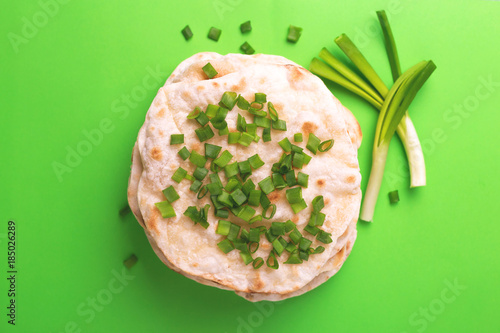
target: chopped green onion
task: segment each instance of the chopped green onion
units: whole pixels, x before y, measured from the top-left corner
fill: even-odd
[[[284,138],[284,139],[278,142],[278,143],[285,152],[291,152],[291,148],[292,148],[291,144],[288,138]]]
[[[206,196],[206,195],[208,192],[208,187],[206,186],[202,186],[204,187],[201,187],[197,195],[197,199],[201,199]]]
[[[287,154],[284,158],[279,165],[278,173],[285,174],[288,172],[292,170],[292,156],[291,154]]]
[[[202,67],[202,69],[209,79],[211,79],[217,75],[218,73],[210,63],[207,63],[206,65]]]
[[[241,51],[245,54],[249,55],[255,53],[255,51],[249,43],[245,41],[240,47]]]
[[[304,156],[304,164],[308,164],[312,158],[312,157],[304,153],[300,153],[304,155],[303,158]]]
[[[174,173],[172,176],[172,178],[175,182],[179,183],[184,179],[187,174],[187,171],[181,167],[179,167]]]
[[[222,148],[222,147],[215,145],[207,143],[205,143],[205,157],[208,158],[216,159]]]
[[[222,188],[223,185],[218,174],[216,173],[214,173],[209,175],[209,180],[210,178],[211,183],[217,183]]]
[[[220,106],[212,104],[208,104],[205,112],[206,116],[211,119],[215,117]]]
[[[226,210],[221,209],[217,209],[216,208],[214,216],[215,215],[217,217],[224,218],[228,218],[229,216],[229,212]]]
[[[263,104],[267,102],[267,95],[264,93],[255,93],[255,98],[254,103],[258,103]]]
[[[198,151],[193,150],[189,158],[190,162],[197,166],[201,168],[204,167],[207,161],[207,159],[202,155],[197,152]]]
[[[321,194],[320,196],[316,196],[312,201],[313,212],[318,213],[325,206],[323,197]]]
[[[194,177],[189,174],[186,174],[186,176],[184,178],[190,181],[194,181],[196,179]]]
[[[241,228],[240,226],[233,223],[230,223],[229,230],[227,235],[227,239],[231,241],[233,241],[237,239]]]
[[[299,253],[299,252],[300,251],[296,250],[295,251],[291,253],[288,259],[285,263],[286,264],[300,264],[304,261],[300,258]]]
[[[311,234],[312,235],[316,235],[320,230],[319,228],[315,226],[308,225],[304,228],[304,232],[305,231]]]
[[[290,239],[296,244],[298,244],[300,241],[302,237],[301,233],[299,232],[297,228],[295,228],[289,235]]]
[[[241,211],[236,216],[246,221],[247,222],[249,222],[251,218],[255,215],[256,211],[254,209],[247,205],[245,205]]]
[[[207,229],[209,225],[209,224],[206,219],[208,210],[210,206],[211,205],[206,205],[204,209],[203,207],[199,212],[196,207],[192,206],[189,206],[184,213],[184,215],[188,217],[196,224],[200,224],[203,228]]]
[[[246,130],[246,119],[240,114],[238,114],[237,121],[237,130],[241,132],[245,132]]]
[[[247,147],[253,142],[254,138],[254,136],[248,133],[244,132],[241,136],[239,140],[238,139],[238,143],[246,147]]]
[[[307,205],[304,199],[301,200],[301,201],[297,203],[291,204],[291,207],[294,213],[295,214],[296,214],[301,211],[307,207]]]
[[[287,129],[286,122],[284,120],[280,119],[276,120],[278,121],[272,121],[272,128],[278,130],[282,131],[286,131]]]
[[[238,162],[239,173],[243,174],[247,173],[252,172],[251,166],[247,159],[246,161]]]
[[[245,229],[241,229],[241,234],[240,238],[236,239],[232,241],[235,248],[242,252],[249,253],[248,248],[247,241],[244,239],[246,230]]]
[[[278,121],[279,117],[278,118],[278,114],[272,102],[268,102],[268,112],[270,117],[273,122]]]
[[[219,220],[218,223],[216,230],[216,234],[227,236],[229,233],[231,222],[223,220]]]
[[[186,41],[190,39],[191,37],[192,39],[193,34],[189,26],[190,25],[186,25],[182,30],[181,32]]]
[[[228,193],[223,191],[219,196],[218,194],[217,200],[223,205],[227,207],[233,207],[233,203],[229,194]]]
[[[206,127],[202,127],[195,130],[195,132],[197,136],[201,142],[205,141],[213,137],[214,135],[214,133],[210,126],[204,126]]]
[[[222,185],[218,183],[209,183],[211,184],[207,184],[206,186],[209,192],[213,195],[220,195],[223,193],[222,190]]]
[[[390,199],[390,203],[392,204],[396,203],[400,201],[399,197],[398,190],[396,190],[388,193],[389,199]]]
[[[252,264],[253,268],[255,269],[259,269],[264,263],[264,261],[262,257],[258,257],[256,258],[255,258]]]
[[[298,171],[297,180],[298,185],[303,186],[301,187],[307,188],[308,186],[308,179],[309,175],[306,174]]]
[[[320,144],[320,139],[312,133],[310,133],[308,139],[308,141],[306,147],[309,150],[314,154],[316,155],[318,148]]]
[[[262,138],[264,142],[267,142],[271,141],[271,129],[269,128],[265,128],[264,127],[263,132]]]
[[[271,203],[267,196],[263,193],[261,193],[260,203],[263,208],[266,209],[268,208]]]
[[[258,126],[259,127],[266,128],[270,128],[271,126],[271,121],[269,118],[258,116],[254,116],[254,124]]]
[[[250,253],[244,252],[242,252],[241,250],[240,255],[243,260],[245,265],[249,265],[248,264],[253,262],[253,259]]]
[[[231,192],[236,189],[239,188],[241,188],[241,184],[237,177],[231,177],[228,181],[225,187],[224,188],[227,192]]]
[[[250,103],[241,95],[239,95],[237,99],[237,104],[238,108],[242,109],[243,110],[248,110],[250,106]]]
[[[272,180],[270,176],[267,177],[258,183],[259,186],[264,193],[266,195],[270,193],[275,190],[275,188]]]
[[[198,192],[202,185],[202,182],[198,180],[194,180],[190,187],[190,190],[194,192]]]
[[[223,129],[219,129],[219,136],[221,136],[228,135],[229,133],[229,128],[227,126],[227,122],[226,125]]]
[[[217,246],[226,254],[234,250],[234,246],[233,245],[228,239],[225,239],[218,243],[217,242]]]
[[[285,235],[285,222],[272,222],[270,230],[271,233],[276,236]]]
[[[290,24],[287,37],[287,41],[292,43],[296,43],[299,39],[301,35],[302,29],[302,28],[291,25]]]
[[[252,123],[248,123],[247,125],[246,123],[246,132],[251,135],[255,137],[257,133],[257,125],[256,125]]]
[[[311,214],[310,221],[309,219],[308,225],[313,226],[322,226],[326,217],[327,216],[323,213],[319,212],[314,212],[314,210]]]
[[[194,172],[193,175],[197,180],[201,181],[205,178],[208,173],[208,169],[201,167],[197,167]]]
[[[166,199],[171,203],[175,201],[180,198],[180,197],[176,191],[173,186],[169,186],[169,187],[165,189],[162,191]]]
[[[276,258],[274,252],[271,252],[267,260],[266,261],[266,265],[270,268],[274,269],[278,269],[279,267],[279,263]]]
[[[320,230],[317,236],[316,235],[317,240],[323,243],[327,244],[332,242],[331,235],[331,234],[326,232],[322,230]]]
[[[295,188],[287,189],[286,192],[286,198],[289,203],[292,204],[298,203],[302,201],[303,200],[302,195],[302,188],[300,187],[293,187]]]
[[[232,110],[237,101],[237,94],[238,93],[234,92],[227,91],[223,93],[220,103],[219,102],[220,106],[227,108],[228,110]]]
[[[304,237],[302,237],[299,243],[299,249],[303,251],[307,251],[310,246],[311,246],[312,242],[312,241]]]
[[[210,121],[214,127],[214,128],[221,129],[226,127],[227,125],[227,123],[225,121],[227,115],[229,111],[227,108],[223,107],[219,107],[216,113],[215,117],[213,117]]]
[[[317,248],[313,250],[312,254],[316,254],[323,253],[325,250],[326,249],[322,246],[318,246]]]
[[[155,203],[155,205],[159,210],[163,218],[167,218],[174,217],[176,216],[175,212],[171,204],[167,201],[163,201],[161,202]]]
[[[294,134],[294,142],[303,142],[303,134],[301,133],[298,133]]]
[[[249,195],[252,190],[255,190],[255,186],[254,182],[250,179],[248,179],[243,185],[241,188],[243,192],[246,196],[250,196]]]
[[[277,237],[272,243],[273,249],[279,257],[282,254],[285,248],[281,243]]]
[[[287,185],[282,175],[278,173],[273,173],[271,177],[272,177],[272,181],[275,188],[279,190],[285,188]]]
[[[224,120],[223,120],[219,122],[212,120],[216,118],[213,118],[211,121],[214,128],[219,130],[219,134],[222,135],[228,134],[229,132],[228,126],[226,121]]]
[[[295,171],[293,170],[289,170],[285,175],[285,179],[288,186],[291,187],[297,185],[298,183],[295,176]]]
[[[261,235],[259,228],[250,228],[249,235],[249,242],[259,243],[260,239],[260,233]],[[257,217],[261,215],[256,216]]]
[[[319,151],[321,152],[325,152],[329,150],[333,147],[334,141],[335,140],[331,139],[329,140],[328,140],[321,142],[318,148]]]
[[[262,196],[262,191],[260,190],[251,190],[249,194],[248,200],[248,204],[255,207],[259,206],[260,202],[261,194]]]
[[[230,209],[233,214],[233,215],[238,216],[239,213],[243,210],[243,206],[234,206],[230,208]]]
[[[200,112],[195,119],[201,126],[205,126],[210,120],[205,113],[206,112]]]
[[[213,40],[217,42],[219,39],[221,34],[221,30],[217,28],[213,27],[211,27],[208,34],[208,38]]]
[[[247,199],[246,195],[239,189],[235,189],[230,195],[234,202],[239,206],[241,206]]]
[[[256,154],[248,158],[248,161],[250,165],[254,170],[259,168],[263,166],[265,163],[263,162],[258,154]]]
[[[187,119],[196,119],[199,115],[201,113],[201,109],[198,107],[194,107],[196,108],[187,115]]]
[[[286,223],[285,221],[285,233],[288,233],[292,231],[296,228],[296,226],[294,222],[290,220],[289,219]]]
[[[211,195],[210,198],[214,206],[214,207],[216,210],[224,208],[225,206],[220,203],[217,199],[217,195]]]
[[[299,250],[299,258],[304,260],[307,261],[309,257],[309,249],[306,251]]]
[[[185,143],[184,142],[184,134],[172,134],[171,137],[170,141],[170,145],[179,144]]]
[[[180,151],[179,149],[178,155],[184,160],[186,160],[190,155],[190,153],[188,149],[184,146]]]
[[[222,168],[226,166],[232,158],[233,156],[229,151],[225,150],[218,158],[214,160],[214,163],[218,166]]]
[[[238,143],[239,140],[241,136],[241,132],[230,132],[228,136],[228,144],[234,144]]]
[[[264,210],[262,215],[264,219],[269,219],[273,218],[276,212],[277,208],[275,204],[269,204]],[[271,211],[269,215],[266,214],[269,212],[269,208],[271,208]]]
[[[228,179],[232,177],[237,175],[239,173],[238,168],[238,162],[234,162],[234,163],[226,165],[224,168],[224,170],[225,174]]]
[[[251,32],[250,31],[252,30],[251,21],[247,21],[245,22],[240,25],[240,29],[241,33]]]
[[[250,224],[255,223],[253,222],[258,222],[262,221],[263,218],[262,215],[258,214],[260,215],[257,215],[251,218],[248,222]]]
[[[292,152],[297,153],[303,153],[303,148],[300,147],[296,145],[292,144],[292,149],[291,147]],[[299,134],[301,134],[300,132]]]

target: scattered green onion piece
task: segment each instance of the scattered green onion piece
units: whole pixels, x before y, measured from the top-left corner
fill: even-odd
[[[215,145],[207,143],[205,143],[205,157],[208,158],[216,159],[222,148],[222,147]]]
[[[172,178],[175,182],[179,183],[184,179],[187,174],[187,171],[181,167],[179,167],[174,173],[172,177]]]
[[[200,112],[196,118],[195,119],[201,126],[205,126],[210,120],[206,115],[204,112]]]
[[[250,103],[241,95],[239,95],[237,99],[237,104],[238,108],[242,109],[243,110],[248,110],[250,106]]]
[[[190,154],[189,150],[184,146],[181,150],[179,150],[178,154],[183,160],[187,160],[185,159],[189,158]]]
[[[233,245],[228,239],[225,239],[218,243],[217,242],[217,246],[226,254],[234,250],[234,246]]]
[[[290,220],[289,220],[285,222],[285,233],[288,233],[292,231],[296,228],[296,226],[294,222]]]
[[[289,235],[290,239],[296,244],[298,244],[300,241],[302,237],[301,233],[295,228]]]
[[[245,41],[240,47],[241,51],[245,54],[250,55],[254,53],[255,53],[255,51],[249,43]]]
[[[291,252],[291,253],[288,259],[285,263],[286,264],[299,264],[303,263],[303,260],[300,258],[299,253],[299,252],[296,248],[295,251]]]
[[[295,175],[295,171],[293,170],[289,170],[285,175],[285,179],[288,186],[290,187],[294,186],[298,184]]]
[[[211,119],[215,117],[220,106],[212,104],[208,104],[205,112],[206,116]]]
[[[285,235],[285,222],[272,222],[270,230],[271,233],[276,236]]]
[[[304,159],[304,164],[308,164],[312,158],[311,156],[304,153],[302,153],[304,156],[303,155]]]
[[[186,41],[190,39],[191,37],[192,39],[193,34],[189,26],[190,25],[186,25],[182,30],[181,32]]]
[[[262,215],[258,214],[260,215],[257,215],[251,218],[248,222],[250,224],[257,222],[263,221],[261,220],[263,219]]]
[[[243,260],[245,265],[249,265],[248,264],[253,262],[253,259],[250,253],[244,252],[240,252],[240,255]]]
[[[273,249],[279,257],[282,254],[285,248],[281,243],[277,237],[272,243]]]
[[[296,214],[298,213],[307,207],[306,201],[302,199],[301,201],[297,203],[291,204],[291,207],[295,215]]]
[[[239,140],[241,136],[241,132],[230,132],[228,135],[228,144],[234,144],[238,143]]]
[[[268,219],[268,220],[274,217],[277,208],[275,204],[269,204],[265,209],[262,214],[264,219]],[[266,214],[269,212],[269,208],[271,208],[271,211],[269,215]]]
[[[218,223],[216,230],[216,234],[226,236],[230,233],[229,232],[231,226],[231,222],[223,220],[219,220]]]
[[[198,151],[193,150],[189,158],[190,162],[197,166],[201,168],[204,167],[207,161],[207,159],[202,155],[197,152]]]
[[[239,172],[242,174],[248,173],[252,171],[251,168],[250,164],[246,159],[245,161],[239,162],[238,163]]]
[[[186,176],[184,178],[190,181],[194,181],[195,179],[192,175],[188,174],[186,174]]]
[[[217,200],[223,205],[227,207],[233,207],[233,203],[231,199],[229,194],[228,193],[223,191],[219,196],[218,194]]]
[[[328,140],[321,142],[318,148],[319,151],[321,152],[325,152],[329,150],[333,147],[334,141],[335,140],[331,139],[329,140]]]
[[[244,194],[248,197],[251,191],[255,190],[255,186],[254,182],[250,179],[248,179],[243,185],[241,188]]]
[[[219,129],[219,136],[221,136],[228,135],[229,133],[229,127],[228,129],[227,124],[226,122],[226,127],[222,129]]]
[[[219,39],[221,34],[221,30],[217,28],[213,27],[211,27],[208,34],[208,38],[213,40],[217,42]]]
[[[224,208],[225,206],[220,203],[217,199],[217,195],[213,195],[213,193],[210,197],[211,200],[214,206],[214,207],[216,210]]]
[[[302,28],[291,25],[290,24],[287,37],[287,41],[292,43],[296,43],[299,39],[301,35],[302,29]]]
[[[201,113],[201,109],[198,107],[194,107],[196,108],[187,115],[187,119],[196,119],[199,115]]]
[[[278,118],[278,114],[272,102],[268,102],[268,112],[270,117],[273,122],[278,121],[279,117]]]
[[[241,228],[240,226],[233,223],[230,223],[228,235],[227,233],[227,239],[231,241],[235,241],[238,237]]]
[[[294,142],[303,142],[303,134],[301,133],[298,133],[294,134]]]
[[[166,199],[171,203],[175,201],[180,198],[180,197],[176,191],[173,186],[168,186],[170,187],[166,188],[162,191]]]
[[[317,248],[313,250],[312,254],[316,254],[323,253],[325,250],[326,249],[322,246],[318,246]]]
[[[208,173],[208,169],[207,169],[203,167],[197,167],[194,172],[193,175],[193,177],[200,181],[201,181],[205,178]]]
[[[233,214],[233,215],[238,216],[243,209],[243,206],[233,206],[235,207],[231,207],[230,209]]]
[[[238,114],[237,121],[237,130],[241,132],[245,132],[246,130],[246,119],[240,114]]]
[[[302,188],[300,187],[293,187],[295,188],[287,189],[286,192],[286,198],[289,203],[292,204],[298,203],[302,201]]]
[[[324,199],[322,195],[318,196],[317,196],[312,200],[312,204],[313,212],[318,213],[323,207],[324,209],[325,204],[324,203]]]
[[[258,154],[256,154],[248,158],[248,161],[250,165],[254,170],[259,168],[263,166],[265,164],[262,160]]]
[[[261,235],[259,228],[250,228],[249,235],[249,242],[255,243],[259,243],[260,239],[260,233]]]
[[[312,235],[316,235],[320,230],[319,228],[315,226],[308,225],[304,228],[304,232],[305,231],[311,234]]]
[[[172,134],[170,140],[170,145],[179,144],[185,143],[184,142],[184,134]]]
[[[226,210],[220,209],[216,209],[214,214],[216,217],[223,218],[225,219],[229,217],[229,212]]]
[[[251,190],[249,194],[248,200],[248,204],[255,207],[259,206],[260,202],[261,194],[262,196],[262,191],[260,190]]]
[[[204,126],[206,127],[202,127],[195,130],[195,132],[197,136],[201,142],[205,141],[213,137],[214,135],[214,133],[210,126]]]
[[[262,257],[258,257],[256,258],[255,258],[252,264],[253,268],[255,269],[259,269],[264,263],[264,261]]]
[[[307,188],[308,186],[308,179],[309,175],[306,174],[298,171],[297,180],[298,185],[303,186],[301,187]]]
[[[211,206],[207,205],[202,210],[201,208],[200,213],[195,206],[189,206],[184,213],[184,215],[188,217],[196,224],[200,224],[203,228],[207,229],[209,225],[206,219],[207,212],[209,207]]]
[[[234,92],[227,91],[223,93],[220,103],[219,102],[220,106],[227,108],[228,110],[232,110],[237,101],[237,94],[238,93]]]
[[[248,133],[244,132],[241,136],[239,140],[238,139],[238,143],[246,147],[247,147],[253,142],[254,138],[254,136]]]
[[[201,198],[205,197],[208,192],[208,187],[206,186],[202,186],[199,190],[197,195],[197,199],[203,199]]]
[[[286,174],[288,172],[292,170],[292,156],[291,154],[287,154],[284,159],[283,159],[279,165],[279,169],[278,172],[282,174]]]
[[[297,153],[303,153],[303,148],[300,147],[294,144],[292,144],[292,152]]]
[[[251,135],[254,136],[257,134],[257,125],[256,125],[252,123],[248,123],[250,124],[246,124],[246,132]]]
[[[254,116],[254,124],[255,124],[259,127],[266,128],[270,128],[271,126],[271,121],[269,118],[258,116]]]
[[[305,251],[299,250],[299,258],[306,261],[309,259],[309,250]]]
[[[267,229],[265,233],[264,233],[267,240],[271,243],[275,240],[278,236],[277,236],[273,234],[272,234],[270,229]]]
[[[214,163],[218,166],[222,168],[226,166],[232,158],[233,156],[229,151],[225,150],[218,158],[214,160]]]
[[[207,184],[206,186],[208,190],[209,192],[210,190],[211,195],[220,195],[223,193],[222,190],[222,185],[221,185],[218,183],[209,183],[211,184]]]
[[[209,180],[210,178],[211,183],[217,183],[222,188],[223,185],[221,180],[220,179],[219,175],[216,173],[214,173],[209,175]]]
[[[222,126],[216,127],[215,123],[216,124],[221,123],[224,123],[226,118],[229,111],[227,108],[223,107],[219,107],[216,113],[215,117],[214,117],[210,120],[212,124],[213,124],[215,128],[220,129],[218,128]],[[226,125],[227,127],[227,122]]]
[[[279,267],[279,263],[276,258],[274,252],[271,252],[267,260],[266,261],[267,266],[270,268],[274,269],[278,269]]]
[[[316,237],[317,240],[323,243],[327,244],[332,242],[331,235],[331,234],[326,232],[322,230],[321,229]]]
[[[258,103],[262,104],[267,102],[267,95],[264,93],[255,93],[255,98],[254,103]]]
[[[271,141],[271,129],[269,128],[264,128],[262,138],[264,142],[268,142]]]
[[[291,152],[291,147],[292,149],[291,143],[288,138],[284,138],[284,139],[278,142],[278,143],[285,152]]]
[[[322,226],[326,217],[327,216],[323,213],[319,212],[315,212],[313,211],[309,220],[308,225],[313,226]]]
[[[190,190],[194,192],[198,192],[202,185],[202,182],[198,180],[194,180],[190,187]]]
[[[176,216],[175,211],[172,206],[168,201],[163,201],[161,202],[155,203],[155,205],[159,210],[163,218],[167,218],[174,217]]]
[[[218,73],[210,63],[207,63],[206,65],[202,67],[202,69],[209,79],[211,79],[217,75]]]
[[[306,147],[309,150],[314,154],[316,155],[318,148],[320,144],[320,139],[312,133],[310,133],[308,139],[308,141]]]
[[[240,186],[242,185],[236,177],[231,177],[228,181],[225,187],[224,188],[227,192],[231,192]]]
[[[275,188],[272,180],[270,176],[267,177],[258,183],[259,186],[264,193],[266,195],[270,193],[275,190]]]
[[[278,173],[273,173],[272,176],[272,181],[275,188],[279,190],[285,188],[287,185],[282,175]]]
[[[260,203],[263,208],[266,209],[268,208],[271,203],[267,196],[263,193],[261,193]]]
[[[247,244],[245,240],[241,238],[239,238],[232,241],[234,246],[238,250],[245,253],[249,253]],[[242,236],[243,234],[245,229],[242,229]]]
[[[239,206],[243,205],[247,199],[246,195],[239,189],[235,189],[230,195],[234,202]]]
[[[398,190],[396,190],[388,193],[389,199],[391,204],[394,204],[400,201],[399,197]]]
[[[287,129],[286,122],[284,120],[280,119],[276,120],[278,121],[272,121],[272,128],[278,130],[282,131],[286,131]]]
[[[247,222],[249,222],[256,212],[254,209],[247,205],[245,205],[241,211],[236,216],[246,221]]]
[[[240,25],[240,29],[241,33],[246,33],[251,31],[252,30],[251,21],[247,21],[245,22]]]
[[[307,251],[310,246],[311,246],[312,242],[312,241],[304,237],[302,237],[299,243],[299,249],[303,251]]]
[[[224,135],[229,133],[229,131],[227,123],[225,120],[223,120],[219,122],[213,121],[212,120],[212,125],[214,128],[219,130],[220,135]]]
[[[234,162],[234,163],[226,165],[224,168],[224,170],[225,174],[228,179],[234,176],[238,175],[239,171],[238,166],[238,162]]]

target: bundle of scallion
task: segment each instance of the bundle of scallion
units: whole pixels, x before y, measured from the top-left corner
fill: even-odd
[[[361,210],[360,219],[366,221],[372,221],[376,202],[381,184],[389,146],[393,133],[397,132],[404,146],[409,164],[411,179],[411,187],[424,186],[426,182],[425,164],[421,146],[414,126],[408,114],[407,109],[417,93],[436,67],[432,61],[422,61],[401,74],[400,64],[392,32],[385,11],[378,11],[377,15],[383,32],[393,78],[395,83],[389,90],[387,87],[353,42],[344,33],[335,39],[336,43],[352,62],[362,75],[359,75],[344,64],[324,47],[318,55],[324,61],[314,58],[310,65],[310,72],[340,85],[366,100],[380,112],[377,123],[373,152],[372,166],[369,180]]]

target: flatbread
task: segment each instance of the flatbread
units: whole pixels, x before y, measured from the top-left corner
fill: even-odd
[[[299,66],[285,61],[275,64],[268,60],[252,63],[248,60],[242,68],[241,59],[249,56],[205,54],[189,58],[177,68],[155,99],[139,136],[134,152],[134,167],[130,178],[129,195],[132,210],[145,229],[154,249],[168,266],[202,283],[235,290],[241,295],[251,300],[268,299],[280,299],[297,295],[313,288],[326,280],[338,270],[350,251],[355,238],[355,224],[359,208],[359,173],[356,156],[356,149],[361,139],[359,125],[351,119],[346,111],[317,78]],[[281,265],[277,271],[264,267],[259,270],[244,265],[235,250],[226,256],[214,246],[222,237],[214,233],[216,223],[215,219],[209,220],[211,225],[207,231],[195,225],[181,214],[189,204],[201,206],[206,202],[189,202],[188,183],[176,187],[182,198],[173,204],[179,216],[167,220],[160,217],[153,203],[164,200],[160,191],[172,183],[170,178],[173,171],[183,163],[176,155],[178,147],[168,145],[170,134],[194,132],[195,125],[184,118],[195,106],[205,107],[209,103],[216,104],[225,90],[237,91],[250,100],[254,92],[261,91],[267,93],[269,99],[275,103],[281,118],[287,120],[288,133],[273,133],[273,141],[264,145],[275,143],[291,133],[314,131],[320,138],[335,137],[335,147],[328,152],[317,156],[302,170],[311,176],[317,174],[324,178],[304,191],[304,197],[308,203],[319,193],[324,194],[329,217],[325,223],[325,230],[332,232],[333,243],[328,245],[324,253],[312,256],[308,262],[300,265]],[[264,159],[260,147],[227,147],[239,161],[259,152],[269,167],[282,154],[277,148],[267,148]],[[205,80],[195,73],[208,59],[219,72],[219,78],[212,80]],[[270,172],[264,167],[255,172],[251,178],[256,183]],[[306,214],[299,213],[297,223],[299,230],[306,225],[310,211]],[[292,218],[293,213],[285,209],[272,220],[278,221]],[[274,198],[280,208],[288,205],[284,198],[284,191]],[[199,141],[186,139],[186,146],[201,151]],[[233,109],[227,119],[232,131],[235,126],[235,117],[237,113]],[[264,239],[257,255],[264,256],[270,245]],[[212,143],[225,146],[224,138],[215,137]],[[323,167],[336,171],[325,178]],[[307,109],[311,101],[320,105],[311,110]],[[346,120],[352,130],[347,133]],[[347,235],[343,244],[341,235]]]

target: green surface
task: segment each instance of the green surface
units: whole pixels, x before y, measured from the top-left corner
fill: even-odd
[[[232,0],[200,1],[88,1],[68,1],[50,9],[47,16],[38,1],[4,2],[0,16],[0,126],[1,134],[0,281],[1,332],[306,332],[498,332],[500,300],[500,232],[498,195],[500,152],[498,134],[500,95],[499,37],[500,1],[463,1],[399,0],[381,1],[254,1]],[[375,10],[386,9],[394,31],[403,70],[423,59],[433,59],[438,68],[409,109],[424,147],[428,173],[428,187],[409,190],[406,160],[399,140],[393,140],[373,225],[358,222],[358,237],[352,253],[339,274],[320,287],[304,295],[278,303],[252,304],[230,292],[200,285],[168,269],[154,254],[141,228],[131,215],[120,218],[117,211],[125,205],[132,147],[147,110],[158,88],[180,61],[199,51],[238,52],[241,44],[247,40],[257,52],[282,55],[307,67],[324,45],[339,55],[332,39],[344,31],[357,44],[387,84],[392,79]],[[365,135],[359,154],[364,189],[367,181],[376,116],[373,108],[343,90],[329,84],[335,94],[358,118]],[[7,223],[10,218],[17,223],[16,326],[7,325]],[[134,252],[140,261],[126,273],[130,280],[121,281],[114,277],[125,269],[122,262]],[[304,28],[298,44],[285,42],[289,24]],[[211,25],[223,30],[218,44],[206,37]],[[387,193],[398,188],[401,202],[390,206]],[[253,30],[243,36],[238,29],[241,23],[251,19]],[[187,43],[180,32],[188,23],[195,35]],[[69,165],[59,178],[54,170],[54,162]],[[448,285],[456,282],[464,288],[451,290]],[[84,155],[67,157],[78,148]]]

